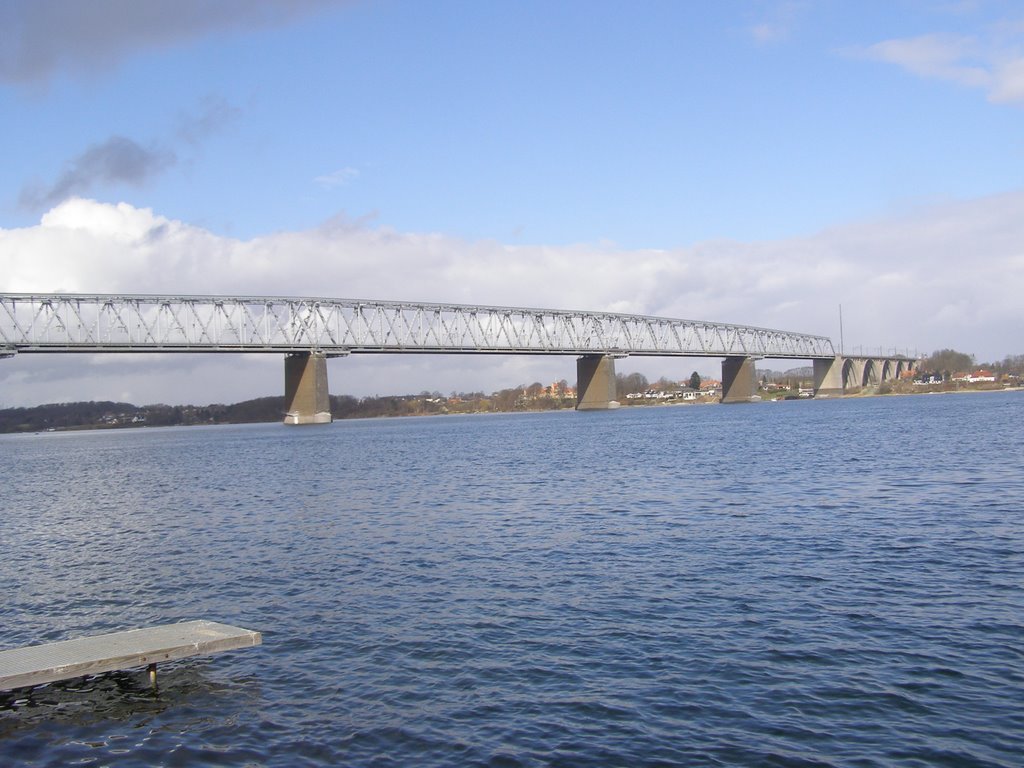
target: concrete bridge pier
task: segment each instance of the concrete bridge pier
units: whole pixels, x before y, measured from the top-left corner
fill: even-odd
[[[322,424],[331,422],[326,356],[319,352],[301,352],[287,355],[285,359],[285,412],[284,423],[290,425]]]
[[[832,395],[843,395],[844,389],[843,374],[845,359],[839,355],[831,359],[813,359],[814,385],[814,392],[816,397],[826,397]]]
[[[614,358],[607,355],[583,355],[577,359],[577,403],[576,410],[605,410],[617,408],[621,405],[616,399],[617,391]]]
[[[757,393],[757,387],[755,359],[751,357],[726,357],[722,364],[722,385],[723,391],[721,403],[740,403],[751,402]]]

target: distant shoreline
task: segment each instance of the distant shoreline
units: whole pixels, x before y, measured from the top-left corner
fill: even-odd
[[[284,419],[280,398],[268,397],[227,406],[136,406],[124,403],[94,402],[51,404],[27,408],[0,409],[0,434],[36,434],[46,432],[62,432],[112,430],[166,426],[214,426],[267,423],[278,423]],[[495,408],[488,398],[472,401],[460,400],[450,408],[443,406],[429,410],[417,409],[419,402],[414,396],[357,399],[339,395],[336,402],[349,406],[356,402],[356,407],[332,409],[333,421],[346,421],[362,419],[513,414],[529,414],[574,410],[574,400],[553,400],[538,407]],[[758,402],[822,400],[842,400],[875,397],[945,395],[1024,391],[1024,386],[994,388],[965,387],[922,391],[863,392],[800,398],[764,398]],[[621,408],[648,408],[722,405],[720,401],[688,401],[650,402],[633,400]],[[476,402],[487,403],[489,407],[473,407]],[[150,418],[155,412],[160,418]]]

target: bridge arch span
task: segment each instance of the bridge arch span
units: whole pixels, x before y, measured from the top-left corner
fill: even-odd
[[[863,362],[852,359],[846,359],[843,364],[842,373],[842,387],[843,391],[847,391],[860,388],[863,375]]]
[[[861,383],[861,387],[877,386],[880,379],[879,362],[873,358],[865,360],[863,373]]]

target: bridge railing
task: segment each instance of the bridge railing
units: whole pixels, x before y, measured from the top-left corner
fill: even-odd
[[[836,352],[827,337],[745,326],[624,314],[448,304],[354,300],[319,298],[49,294],[0,294],[0,352],[110,352],[114,351],[215,352],[301,352],[315,350],[330,354],[415,352],[428,353],[603,354],[674,356],[751,356],[806,359],[832,357]]]

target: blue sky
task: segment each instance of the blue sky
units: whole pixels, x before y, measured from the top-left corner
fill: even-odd
[[[1020,338],[1024,204],[1024,7],[1015,2],[941,0],[737,2],[306,2],[165,0],[75,3],[11,0],[0,8],[7,41],[0,51],[0,104],[5,173],[0,176],[0,291],[98,291],[306,294],[622,310],[777,327],[838,336],[837,307],[842,303],[853,343],[931,349],[952,346],[987,360],[1024,352]],[[385,392],[395,367],[406,366],[410,392],[466,381],[484,389],[561,376],[551,360],[495,364],[366,362],[340,392]],[[0,401],[15,404],[85,386],[56,363],[19,362],[0,367]],[[21,390],[9,371],[13,366],[38,365],[54,382],[52,391]],[[141,380],[136,388],[109,396],[167,397]],[[644,361],[652,375],[677,373],[672,366]],[[144,233],[172,232],[158,247]],[[173,393],[202,399],[199,385]]]
[[[992,36],[1012,4],[983,4],[974,12],[938,2],[698,3],[367,2],[330,4],[285,22],[254,29],[226,22],[181,39],[158,43],[127,39],[120,54],[96,52],[3,88],[7,145],[19,148],[3,188],[4,224],[25,225],[37,220],[40,206],[18,205],[26,183],[54,184],[69,161],[116,135],[170,156],[140,187],[99,182],[82,191],[104,200],[122,199],[238,238],[312,226],[341,211],[401,230],[546,244],[609,240],[626,247],[673,247],[717,237],[745,239],[791,235],[906,203],[985,194],[1015,188],[1024,154],[1019,104],[989,104],[983,91],[918,76],[866,54],[882,40],[925,35]],[[197,138],[182,137],[191,125]]]

